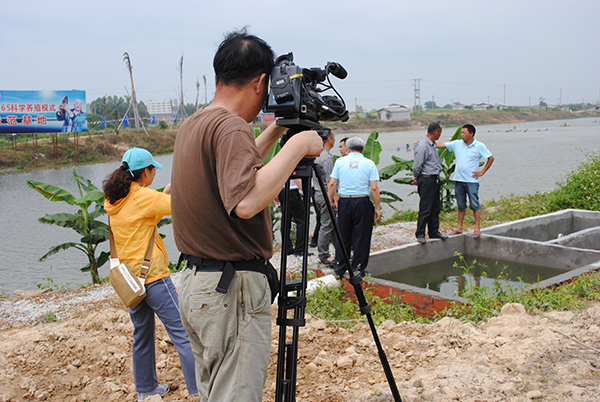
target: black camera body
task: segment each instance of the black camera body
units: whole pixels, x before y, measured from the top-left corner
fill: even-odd
[[[318,68],[305,69],[293,64],[293,53],[279,56],[272,71],[270,92],[265,107],[266,111],[273,112],[277,118],[277,125],[288,127],[291,135],[304,130],[316,130],[323,136],[323,128],[318,122],[323,121],[347,121],[349,117],[342,97],[327,95],[322,96],[321,92],[331,89],[338,95],[329,80],[329,73],[341,79],[347,78],[347,71],[337,63],[328,62],[324,69]],[[328,84],[323,83],[326,79]]]

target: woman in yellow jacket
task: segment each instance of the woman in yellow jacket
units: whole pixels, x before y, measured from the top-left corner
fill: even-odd
[[[153,182],[157,169],[163,166],[155,161],[149,151],[139,148],[132,148],[125,153],[120,167],[107,177],[103,184],[103,188],[106,198],[104,206],[109,215],[111,228],[115,242],[117,255],[121,262],[126,262],[135,275],[139,275],[144,257],[153,232],[155,237],[151,265],[145,281],[146,297],[134,308],[129,309],[132,322],[134,326],[133,357],[134,379],[139,402],[156,393],[162,396],[170,390],[168,384],[158,385],[155,362],[155,313],[163,323],[178,352],[189,395],[198,393],[195,376],[195,364],[188,336],[180,321],[178,294],[170,277],[168,258],[163,241],[155,230],[157,223],[166,215],[171,215],[170,183],[165,189],[163,193],[147,188]]]

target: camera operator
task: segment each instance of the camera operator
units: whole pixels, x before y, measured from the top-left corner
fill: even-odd
[[[255,139],[248,125],[256,117],[267,97],[269,79],[274,63],[274,54],[267,43],[244,30],[227,35],[217,50],[213,63],[216,75],[216,90],[213,102],[187,119],[178,132],[175,144],[172,175],[172,213],[175,242],[187,262],[181,279],[180,300],[182,323],[189,334],[195,359],[199,392],[204,402],[223,401],[261,401],[269,361],[271,342],[271,282],[266,277],[274,271],[268,260],[273,256],[273,242],[269,206],[302,158],[319,156],[323,146],[322,140],[315,131],[303,131],[291,137],[271,161],[263,167],[263,159],[285,129],[273,124]]]

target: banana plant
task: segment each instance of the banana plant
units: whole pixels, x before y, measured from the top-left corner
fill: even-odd
[[[27,185],[37,191],[50,201],[57,202],[62,202],[79,207],[77,213],[65,213],[47,214],[38,220],[42,223],[54,225],[75,230],[80,236],[79,242],[68,242],[54,246],[44,255],[39,260],[43,261],[62,250],[73,248],[80,250],[85,254],[88,260],[88,264],[81,268],[81,272],[91,271],[93,284],[101,283],[98,270],[109,259],[110,253],[103,251],[96,259],[96,252],[98,245],[108,239],[108,225],[96,219],[107,213],[103,208],[104,194],[88,180],[77,174],[74,166],[72,177],[76,181],[79,193],[78,197],[59,187],[49,184],[28,180]]]
[[[455,154],[447,149],[443,148],[444,149],[438,149],[438,154],[442,170],[440,176],[440,180],[441,184],[440,188],[441,196],[442,210],[446,212],[453,208],[455,197],[454,191],[455,185],[451,177],[454,172],[456,167],[455,160]],[[461,139],[461,127],[459,126],[450,141]]]

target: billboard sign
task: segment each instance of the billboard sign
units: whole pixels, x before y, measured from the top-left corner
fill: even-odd
[[[88,132],[85,91],[4,91],[0,90],[0,134],[25,133],[72,132]]]

